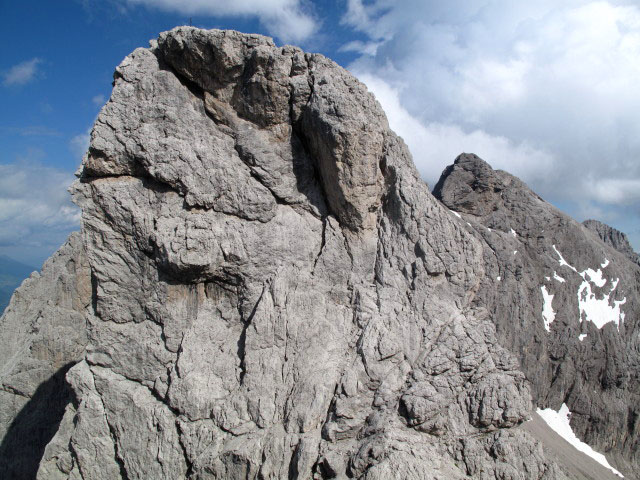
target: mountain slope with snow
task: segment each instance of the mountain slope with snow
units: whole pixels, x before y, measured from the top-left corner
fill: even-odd
[[[572,412],[571,425],[576,434],[598,451],[605,453],[625,472],[636,472],[640,464],[640,326],[637,318],[640,307],[640,268],[627,254],[604,242],[585,227],[543,200],[518,179],[505,172],[493,170],[488,164],[473,154],[463,154],[445,170],[433,192],[484,245],[485,277],[473,303],[488,308],[502,344],[519,357],[521,367],[533,387],[534,402],[542,409],[550,407],[557,411],[565,403]]]

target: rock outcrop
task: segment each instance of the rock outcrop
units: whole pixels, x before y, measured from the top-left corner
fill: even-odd
[[[640,255],[634,251],[628,239],[626,234],[599,221],[591,219],[583,222],[583,225],[598,235],[601,240],[615,249],[624,254],[633,262],[640,265]]]
[[[41,386],[54,381],[60,394],[46,431],[38,433],[42,449],[16,464],[4,454],[0,477],[50,479],[243,478],[564,479],[563,469],[545,456],[542,444],[520,427],[533,411],[531,392],[539,405],[551,405],[566,397],[589,400],[579,427],[587,431],[596,419],[612,423],[602,434],[589,434],[600,446],[611,442],[626,462],[637,438],[630,429],[633,367],[628,357],[632,343],[617,331],[631,333],[636,326],[629,318],[599,330],[585,318],[578,331],[578,317],[554,322],[552,335],[540,325],[540,288],[522,281],[523,266],[494,252],[481,222],[503,208],[495,195],[495,172],[474,160],[488,192],[463,187],[470,173],[456,181],[460,160],[437,190],[449,208],[458,200],[474,212],[468,224],[440,203],[420,178],[403,141],[390,130],[380,106],[362,84],[330,60],[289,46],[277,47],[266,37],[180,26],[128,56],[116,70],[112,95],[97,119],[73,195],[82,212],[82,232],[17,292],[0,325],[16,333],[2,345],[2,393],[13,401],[0,405],[5,430],[2,448],[16,456],[26,451],[21,416]],[[613,302],[638,279],[618,264],[624,255],[600,245],[620,283]],[[581,391],[594,385],[601,378],[602,401],[629,408],[629,415],[613,419],[613,410]],[[554,241],[571,262],[583,269],[583,257],[558,230]],[[543,204],[541,220],[572,223]],[[598,372],[569,362],[566,358],[591,359]],[[593,356],[573,357],[576,346],[592,345]],[[629,292],[624,312],[637,310],[635,297]],[[534,339],[517,340],[514,324]],[[556,257],[548,256],[558,272],[569,277]],[[540,365],[517,364],[531,358],[531,351]],[[29,388],[19,386],[18,377],[28,379]],[[50,316],[42,306],[57,307]],[[578,345],[582,330],[589,336]]]
[[[41,273],[33,273],[14,294],[0,321],[0,451],[0,478],[34,478],[45,447],[55,434],[66,407],[73,400],[73,393],[64,378],[69,368],[83,358],[87,342],[86,313],[91,309],[92,289],[90,270],[80,234],[74,233],[62,247],[44,264]]]
[[[521,368],[531,382],[534,401],[541,408],[551,407],[557,410],[565,402],[572,413],[571,424],[577,435],[614,460],[632,479],[640,466],[640,327],[638,323],[640,280],[640,268],[632,262],[628,251],[610,227],[589,222],[586,228],[543,200],[518,179],[505,172],[493,170],[488,164],[473,154],[462,154],[444,171],[433,193],[453,211],[483,245],[485,274],[472,304],[487,308],[495,325],[500,343],[519,357]],[[593,235],[591,229],[597,232],[605,242]]]

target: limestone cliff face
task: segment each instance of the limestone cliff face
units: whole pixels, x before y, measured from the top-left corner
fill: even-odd
[[[75,232],[62,247],[44,264],[41,273],[33,273],[14,294],[9,305],[0,319],[0,434],[0,478],[34,478],[47,443],[53,438],[66,407],[73,399],[74,395],[64,378],[71,366],[83,359],[87,340],[86,315],[91,309],[92,290],[90,271],[81,236]]]
[[[591,219],[583,222],[583,225],[596,234],[605,243],[611,246],[615,249],[624,254],[633,262],[640,265],[640,255],[634,251],[628,239],[626,234],[599,221]]]
[[[495,274],[485,240],[438,201],[419,177],[405,144],[390,130],[380,106],[362,84],[330,60],[292,47],[277,47],[265,36],[181,27],[162,34],[150,48],[133,51],[115,71],[113,94],[97,119],[73,196],[83,211],[82,232],[50,262],[51,279],[34,299],[34,307],[52,300],[66,308],[51,319],[72,323],[70,349],[53,345],[46,353],[10,340],[2,346],[2,391],[16,406],[0,405],[5,451],[19,451],[20,405],[34,405],[38,383],[64,374],[69,391],[41,438],[42,450],[18,465],[3,457],[0,473],[15,478],[97,479],[358,478],[364,479],[565,478],[563,471],[544,455],[542,445],[519,426],[532,414],[531,390],[539,397],[540,387],[529,383],[512,353],[499,316],[504,314],[487,295],[487,278]],[[0,324],[28,346],[65,337],[54,331],[24,327],[42,321],[42,315],[9,307]],[[46,368],[29,389],[15,390],[11,378],[34,378],[26,364],[38,358]],[[49,291],[69,274],[68,289]]]
[[[589,221],[583,226],[544,201],[519,180],[503,171],[496,171],[474,154],[462,154],[443,174],[433,192],[449,208],[458,213],[460,219],[483,245],[486,274],[472,303],[491,310],[500,343],[519,357],[521,368],[531,382],[534,400],[538,406],[557,409],[565,402],[572,412],[571,424],[577,434],[599,450],[607,453],[620,465],[626,465],[630,476],[640,468],[640,326],[637,321],[640,308],[640,268],[624,235],[599,222]]]

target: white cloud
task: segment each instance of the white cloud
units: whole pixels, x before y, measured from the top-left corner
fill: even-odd
[[[378,48],[381,44],[381,42],[363,42],[359,40],[355,40],[343,45],[339,48],[339,51],[344,52],[357,52],[362,54],[374,56],[376,53]]]
[[[67,189],[74,179],[74,174],[43,165],[36,160],[43,155],[37,151],[31,151],[27,156],[12,164],[0,164],[0,252],[9,252],[19,250],[26,253],[24,258],[36,258],[40,260],[51,254],[56,248],[60,246],[70,231],[78,229],[80,221],[80,210],[72,204]]]
[[[106,103],[106,99],[105,95],[101,94],[100,94],[93,96],[91,100],[93,104],[99,107],[101,107]]]
[[[587,187],[591,192],[592,196],[599,201],[606,204],[628,205],[640,202],[640,179],[612,178],[606,178],[588,182]]]
[[[271,33],[283,41],[300,42],[310,37],[316,31],[316,23],[312,15],[303,6],[301,0],[222,0],[218,1],[204,0],[123,0],[129,5],[142,5],[167,11],[177,12],[186,15],[202,15],[218,17],[245,16],[256,16],[260,21]]]
[[[69,140],[69,148],[74,154],[78,160],[81,160],[88,149],[90,141],[90,134],[91,128],[84,133],[76,135]]]
[[[530,178],[544,177],[555,161],[550,154],[532,147],[525,142],[516,143],[502,136],[495,136],[478,129],[467,132],[457,125],[437,122],[421,122],[413,116],[401,105],[398,91],[379,78],[369,74],[356,72],[356,76],[365,83],[376,97],[386,113],[391,128],[404,139],[412,153],[416,166],[424,179],[433,187],[446,166],[450,164],[457,155],[463,152],[473,152],[483,158],[494,159],[492,167],[503,169],[515,175]]]
[[[33,58],[33,59],[22,62],[11,67],[7,72],[3,74],[3,86],[10,86],[23,85],[33,80],[37,73],[38,65],[43,61],[38,58]]]
[[[59,131],[50,127],[45,126],[41,125],[30,125],[22,127],[0,127],[0,134],[5,132],[16,135],[16,134],[24,137],[33,136],[57,137],[61,135]]]
[[[424,177],[431,182],[461,151],[475,152],[494,166],[519,176],[546,199],[557,203],[576,217],[587,207],[591,210],[606,209],[610,217],[618,207],[618,219],[633,211],[636,225],[640,224],[640,101],[640,8],[635,2],[581,0],[521,2],[506,0],[482,0],[477,2],[424,0],[348,0],[343,23],[365,34],[365,39],[343,46],[362,55],[348,67],[375,92],[390,117],[391,126],[405,138]]]

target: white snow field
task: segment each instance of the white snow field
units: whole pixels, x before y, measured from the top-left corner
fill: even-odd
[[[602,465],[607,468],[620,477],[625,478],[622,474],[611,466],[604,455],[595,451],[587,444],[581,441],[574,433],[570,425],[570,417],[571,413],[564,402],[558,412],[550,408],[542,410],[538,408],[537,412],[547,424],[552,429],[578,450],[589,456]]]

